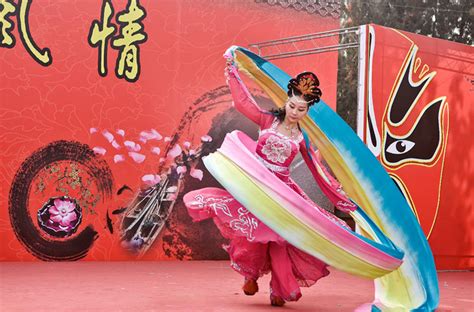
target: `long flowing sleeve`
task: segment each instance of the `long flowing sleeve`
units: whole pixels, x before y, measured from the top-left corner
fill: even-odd
[[[230,65],[227,74],[228,80],[227,80],[232,96],[234,103],[234,107],[241,113],[262,128],[268,123],[268,120],[274,119],[268,112],[261,109],[256,102],[241,79],[234,65]]]
[[[316,154],[309,145],[309,151],[305,144],[305,139],[300,144],[300,151],[304,160],[311,172],[317,183],[322,191],[335,206],[338,209],[344,212],[349,212],[355,210],[357,207],[350,199],[339,191],[339,187],[335,185],[329,179],[324,177],[323,174],[327,174],[323,168],[321,169],[322,173],[319,172],[316,166],[317,164]]]

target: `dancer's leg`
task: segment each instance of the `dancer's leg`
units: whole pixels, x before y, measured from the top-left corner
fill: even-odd
[[[269,245],[269,253],[271,265],[271,271],[272,275],[270,283],[271,291],[271,297],[273,297],[272,304],[273,304],[275,300],[278,301],[278,297],[286,301],[297,301],[301,296],[300,288],[292,270],[292,263],[289,257],[286,244],[282,245],[271,242]],[[280,305],[279,303],[274,305]]]
[[[245,277],[244,284],[242,288],[246,295],[254,295],[258,290],[257,279],[264,274],[269,271],[269,262],[267,250],[268,250],[268,244],[250,242],[245,238],[233,238],[227,250],[230,256],[231,262],[231,267]]]

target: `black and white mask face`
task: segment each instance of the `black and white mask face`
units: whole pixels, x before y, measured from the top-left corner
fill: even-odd
[[[437,73],[433,72],[427,74],[417,82],[412,81],[413,69],[417,49],[414,48],[406,66],[401,74],[389,104],[383,125],[383,138],[382,159],[385,164],[390,167],[397,167],[406,163],[429,164],[436,160],[442,145],[443,137],[443,131],[442,116],[444,111],[446,96],[439,97],[427,103],[423,96],[430,82]]]

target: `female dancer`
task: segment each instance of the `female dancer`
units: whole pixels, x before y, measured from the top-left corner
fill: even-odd
[[[184,201],[194,222],[212,217],[221,232],[230,242],[226,249],[230,256],[232,267],[245,277],[243,288],[245,295],[254,295],[258,290],[257,278],[271,271],[270,292],[270,300],[272,306],[282,306],[287,301],[296,301],[301,297],[300,286],[309,287],[321,278],[329,274],[325,263],[291,245],[250,213],[225,190],[208,188],[206,189],[193,191],[185,195]],[[300,150],[313,174],[316,170],[308,155],[301,130],[298,123],[307,113],[310,106],[318,102],[322,93],[316,75],[310,72],[302,73],[288,83],[288,99],[284,107],[269,112],[260,109],[240,78],[234,65],[228,64],[226,71],[227,81],[230,88],[236,109],[259,126],[260,130],[255,155],[266,168],[305,199],[311,201],[308,197],[290,177],[289,166]],[[315,206],[330,218],[346,227],[345,223],[324,210]]]

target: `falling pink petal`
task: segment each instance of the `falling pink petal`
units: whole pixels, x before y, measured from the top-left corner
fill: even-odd
[[[201,137],[201,141],[204,142],[212,142],[212,137],[208,135],[205,135]]]
[[[144,131],[140,132],[140,141],[145,142],[149,140],[161,140],[162,138],[162,136],[154,129],[149,130],[151,131]]]
[[[183,146],[187,149],[189,149],[191,145],[191,143],[187,141],[183,143]]]
[[[168,137],[168,136],[164,138],[164,142],[170,142],[171,141],[171,137]]]
[[[171,193],[176,192],[177,190],[177,186],[172,186],[168,188],[167,187],[166,192]]]
[[[161,151],[159,147],[153,147],[151,150],[152,153],[158,155],[159,155]]]
[[[137,152],[141,150],[141,146],[138,144],[132,141],[128,141],[128,140],[124,142],[124,144],[127,148],[129,150],[135,152]]]
[[[91,150],[93,150],[95,154],[101,155],[105,155],[106,151],[106,149],[101,147],[95,147]]]
[[[111,142],[115,139],[114,138],[113,134],[106,130],[103,130],[102,133],[102,135],[106,138],[109,143],[113,143]]]
[[[142,181],[146,183],[147,184],[153,184],[153,182],[155,179],[155,175],[153,174],[146,174],[142,177]]]
[[[114,148],[118,150],[118,149],[122,148],[121,147],[117,141],[115,140],[113,140],[112,143],[111,143]]]
[[[134,147],[136,143],[132,141],[127,141],[129,140],[125,141],[124,140],[124,144],[128,149],[133,151]]]
[[[115,154],[117,155],[114,155],[114,163],[117,163],[125,161],[125,159],[124,155],[119,154]]]
[[[98,132],[97,128],[90,128],[89,130],[90,134],[92,134]]]
[[[180,155],[182,153],[182,149],[181,148],[177,143],[168,153],[167,157],[169,157],[173,159]]]
[[[161,177],[159,175],[153,174],[147,174],[143,176],[142,177],[142,181],[149,185],[154,185],[160,182],[161,181]]]
[[[197,179],[201,181],[203,177],[203,171],[198,169],[191,169],[190,174],[190,176]]]
[[[126,132],[122,129],[117,129],[116,132],[117,134],[123,137],[124,137],[125,133]]]
[[[178,166],[176,170],[178,174],[186,173],[187,169],[185,166]]]
[[[145,160],[146,156],[142,154],[134,152],[129,152],[128,155],[137,163],[141,163]]]
[[[197,152],[193,149],[192,149],[190,150],[189,151],[189,156],[195,155],[196,153]]]
[[[150,130],[153,135],[155,136],[156,140],[161,140],[163,138],[161,134],[157,131],[154,129],[152,129]]]
[[[146,131],[141,131],[139,135],[140,137],[141,138],[145,138],[143,139],[148,140],[152,138],[152,134],[150,132]]]

